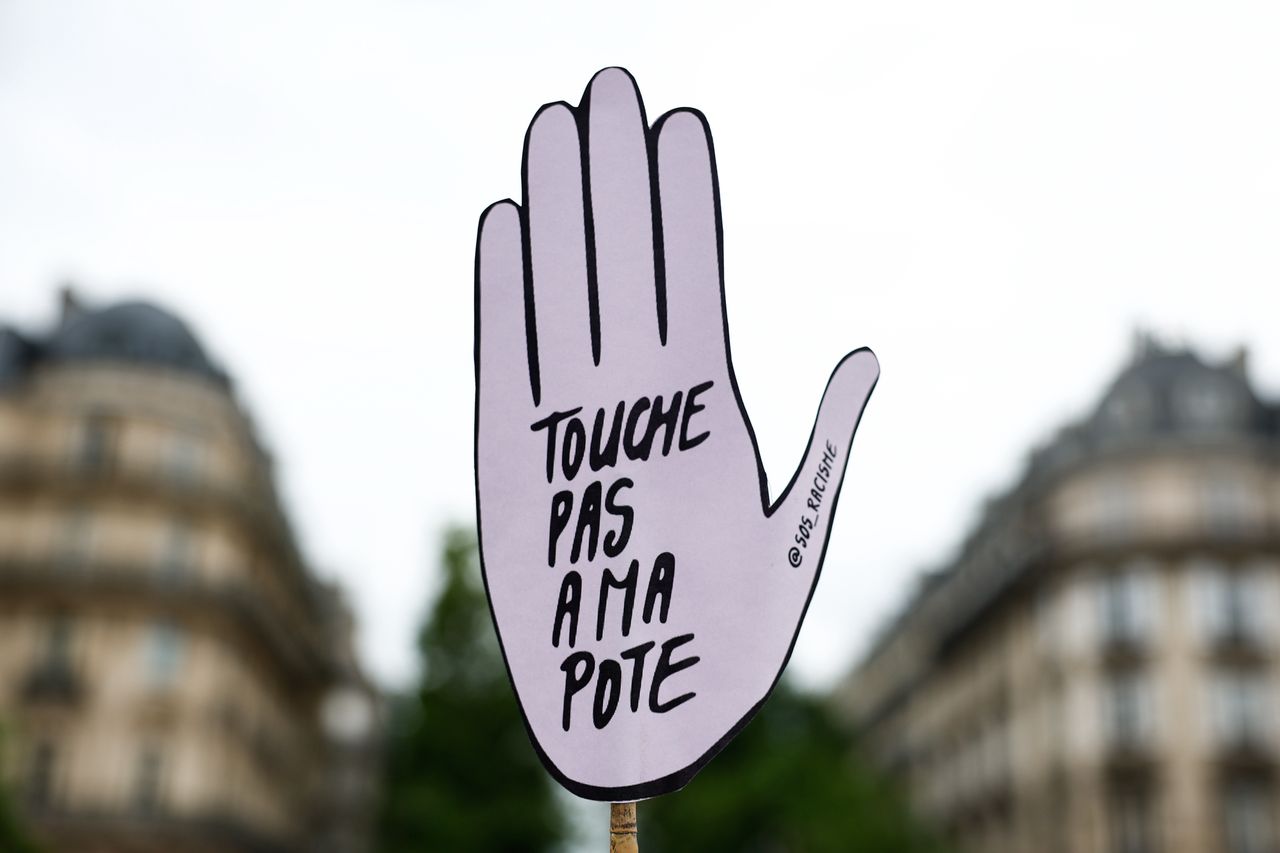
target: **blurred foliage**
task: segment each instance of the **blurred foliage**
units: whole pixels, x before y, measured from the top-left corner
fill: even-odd
[[[6,853],[37,853],[38,849],[30,839],[20,824],[10,804],[7,791],[0,789],[0,849]]]
[[[697,850],[740,851],[744,853],[820,853],[856,850],[883,853],[933,853],[944,849],[939,840],[914,820],[897,791],[878,775],[853,759],[854,745],[820,701],[789,688],[785,682],[779,685],[755,719],[682,791],[642,803],[638,811],[641,846],[645,853]]]
[[[474,535],[455,528],[447,532],[442,563],[444,584],[418,640],[424,673],[416,694],[400,698],[393,711],[377,849],[381,853],[438,850],[455,853],[551,850],[565,846],[570,834],[554,783],[538,761],[523,726],[498,648],[481,582]],[[910,816],[902,799],[884,780],[853,759],[854,745],[818,699],[797,692],[783,683],[744,731],[681,792],[644,802],[639,809],[641,845],[645,853],[704,850],[750,853],[825,853],[829,851],[865,850],[880,853],[934,853],[944,848]]]
[[[7,853],[37,853],[38,849],[23,828],[13,807],[9,791],[0,783],[0,851]],[[4,767],[4,732],[0,728],[0,767]]]
[[[434,850],[456,853],[548,850],[564,844],[569,832],[553,782],[541,765],[529,741],[501,657],[482,586],[474,533],[454,528],[446,533],[442,563],[443,587],[419,636],[423,676],[416,695],[401,698],[393,707],[382,813],[379,820],[377,849],[382,853],[404,853]]]

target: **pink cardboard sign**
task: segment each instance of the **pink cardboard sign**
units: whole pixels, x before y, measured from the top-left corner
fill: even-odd
[[[594,76],[577,108],[558,101],[537,111],[525,138],[522,204],[501,200],[481,215],[476,258],[476,482],[483,574],[503,654],[533,744],[551,774],[572,793],[596,800],[628,801],[682,788],[749,720],[771,692],[788,660],[820,570],[856,426],[878,377],[878,362],[867,348],[845,355],[830,377],[801,465],[783,492],[771,501],[750,421],[740,399],[731,361],[722,274],[722,235],[715,161],[706,120],[694,109],[673,110],[649,126],[634,79],[613,67]]]

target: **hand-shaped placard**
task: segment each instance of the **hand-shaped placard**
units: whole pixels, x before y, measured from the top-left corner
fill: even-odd
[[[562,102],[546,105],[535,115],[524,142],[523,203],[497,202],[481,216],[476,259],[476,471],[482,562],[491,607],[511,679],[534,745],[551,773],[570,791],[595,800],[633,800],[679,789],[749,721],[774,686],[790,654],[819,573],[857,422],[879,374],[876,358],[865,348],[846,355],[831,374],[802,463],[785,490],[771,502],[753,433],[737,389],[730,356],[722,274],[721,221],[714,156],[706,122],[696,110],[675,109],[649,127],[634,80],[614,67],[597,73],[576,109]]]

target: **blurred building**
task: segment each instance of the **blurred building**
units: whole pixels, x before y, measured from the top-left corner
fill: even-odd
[[[373,796],[376,699],[352,652],[352,619],[337,590],[319,583],[307,570],[273,487],[271,465],[226,377],[182,321],[152,305],[134,302],[89,309],[67,293],[60,321],[45,334],[28,335],[0,326],[0,722],[3,770],[32,830],[55,851],[219,851],[364,851]]]
[[[1144,337],[1133,362],[1115,380],[1094,411],[1033,454],[1020,482],[990,503],[953,562],[927,577],[836,696],[840,705],[862,731],[865,748],[904,782],[914,803],[962,850],[1049,853],[1271,853],[1278,850],[1280,668],[1280,405],[1259,399],[1247,378],[1245,357],[1218,365]]]

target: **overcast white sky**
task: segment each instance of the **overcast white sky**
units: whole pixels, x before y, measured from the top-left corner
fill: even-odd
[[[340,3],[0,0],[0,319],[36,329],[53,321],[56,284],[70,277],[94,301],[146,295],[184,315],[233,375],[279,461],[283,493],[316,570],[346,583],[358,608],[366,658],[385,683],[402,683],[414,672],[413,633],[433,587],[437,535],[447,520],[473,520],[471,313],[474,221],[487,202],[518,193],[522,133],[541,102],[577,98],[595,69],[621,63],[637,75],[651,117],[678,105],[701,107],[715,132],[724,209],[728,305],[737,373],[775,491],[790,479],[831,366],[848,349],[867,344],[878,352],[883,376],[860,427],[826,566],[792,665],[808,684],[825,684],[848,667],[924,566],[942,561],[958,542],[984,496],[1012,481],[1028,447],[1092,402],[1126,357],[1136,324],[1188,338],[1216,358],[1247,342],[1256,378],[1272,395],[1280,391],[1280,109],[1280,8],[1273,3],[899,3],[670,5],[384,0]]]

